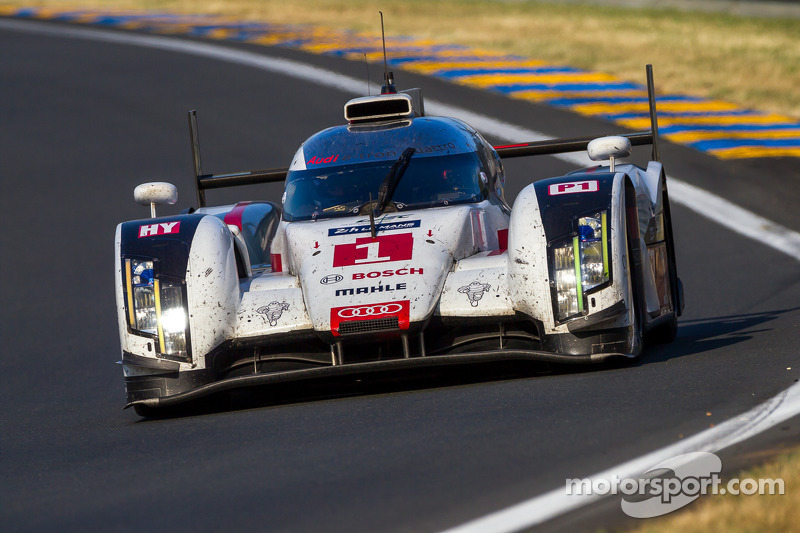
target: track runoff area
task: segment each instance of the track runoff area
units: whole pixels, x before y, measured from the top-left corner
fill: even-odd
[[[268,57],[256,53],[228,48],[220,44],[182,40],[168,37],[4,19],[0,19],[0,30],[14,31],[143,47],[188,54],[278,73],[304,81],[360,95],[364,88],[364,81],[294,61]],[[800,384],[796,384],[752,409],[691,437],[600,472],[585,476],[582,481],[596,483],[612,479],[636,479],[655,465],[666,462],[679,456],[714,453],[755,436],[800,414]],[[800,234],[675,177],[669,176],[671,200],[737,233],[767,245],[800,262]],[[448,533],[517,531],[537,525],[600,500],[604,494],[568,494],[562,486],[551,491],[450,529]],[[546,140],[552,138],[544,133],[501,121],[464,109],[429,100],[425,104],[432,114],[454,116],[469,123],[482,132],[507,142]],[[584,154],[560,154],[555,156],[572,164],[582,166],[591,163]]]

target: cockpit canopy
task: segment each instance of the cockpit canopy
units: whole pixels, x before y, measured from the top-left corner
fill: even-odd
[[[381,183],[406,148],[413,147],[415,151],[387,207],[386,212],[479,202],[491,198],[502,198],[503,177],[501,163],[491,146],[476,132],[459,120],[437,117],[420,117],[386,123],[342,126],[327,129],[309,138],[297,152],[288,172],[283,200],[284,220],[293,221],[365,214],[370,208],[370,198],[376,202]]]

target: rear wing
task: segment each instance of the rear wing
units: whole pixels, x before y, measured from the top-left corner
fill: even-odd
[[[285,180],[289,168],[272,169],[224,174],[203,174],[199,145],[199,137],[196,114],[196,110],[189,110],[188,116],[193,163],[196,180],[198,207],[206,207],[205,190],[263,183],[278,182]]]
[[[284,181],[288,172],[288,168],[283,168],[223,174],[203,174],[199,146],[199,135],[195,110],[189,110],[188,116],[191,146],[199,207],[206,207],[205,190],[237,186]],[[497,146],[493,147],[501,158],[509,158],[586,151],[589,142],[602,135],[592,137],[565,139],[556,139]],[[658,134],[657,116],[652,65],[648,64],[646,68],[648,97],[651,126],[650,131],[618,135],[628,138],[633,146],[652,145],[652,160],[659,161]]]

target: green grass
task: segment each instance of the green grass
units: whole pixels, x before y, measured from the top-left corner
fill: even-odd
[[[642,520],[641,526],[631,531],[638,533],[792,533],[797,531],[800,524],[800,456],[800,449],[793,452],[781,455],[760,467],[742,472],[735,477],[740,479],[781,478],[785,483],[785,495],[711,495],[692,503],[681,511],[659,518]]]

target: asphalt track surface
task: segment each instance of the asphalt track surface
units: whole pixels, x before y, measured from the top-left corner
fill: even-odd
[[[133,47],[0,30],[0,179],[2,272],[0,434],[0,531],[277,530],[433,531],[450,527],[564,485],[565,478],[584,477],[673,442],[748,410],[794,383],[800,374],[797,347],[800,336],[800,267],[796,260],[721,227],[684,208],[674,207],[678,262],[688,301],[675,343],[652,347],[637,364],[586,368],[534,367],[494,369],[397,383],[348,385],[340,395],[326,389],[281,390],[282,401],[267,392],[246,393],[227,399],[228,411],[207,410],[162,420],[145,420],[121,408],[124,402],[113,294],[113,234],[117,222],[148,216],[132,199],[132,188],[143,181],[168,180],[179,186],[182,207],[194,202],[185,110],[198,108],[205,171],[222,172],[286,166],[299,143],[316,130],[342,122],[342,103],[353,96],[263,71],[190,56]],[[661,155],[670,174],[710,190],[794,230],[800,230],[797,160],[719,161],[685,148],[664,144]],[[429,97],[559,137],[608,133],[609,125],[570,114],[398,72],[400,87],[422,86]],[[562,160],[541,158],[507,163],[509,198],[532,180],[572,169]],[[260,47],[258,53],[302,60],[359,78],[364,64]],[[211,202],[279,198],[280,186],[209,192]],[[582,512],[572,529],[620,523],[620,512]]]

